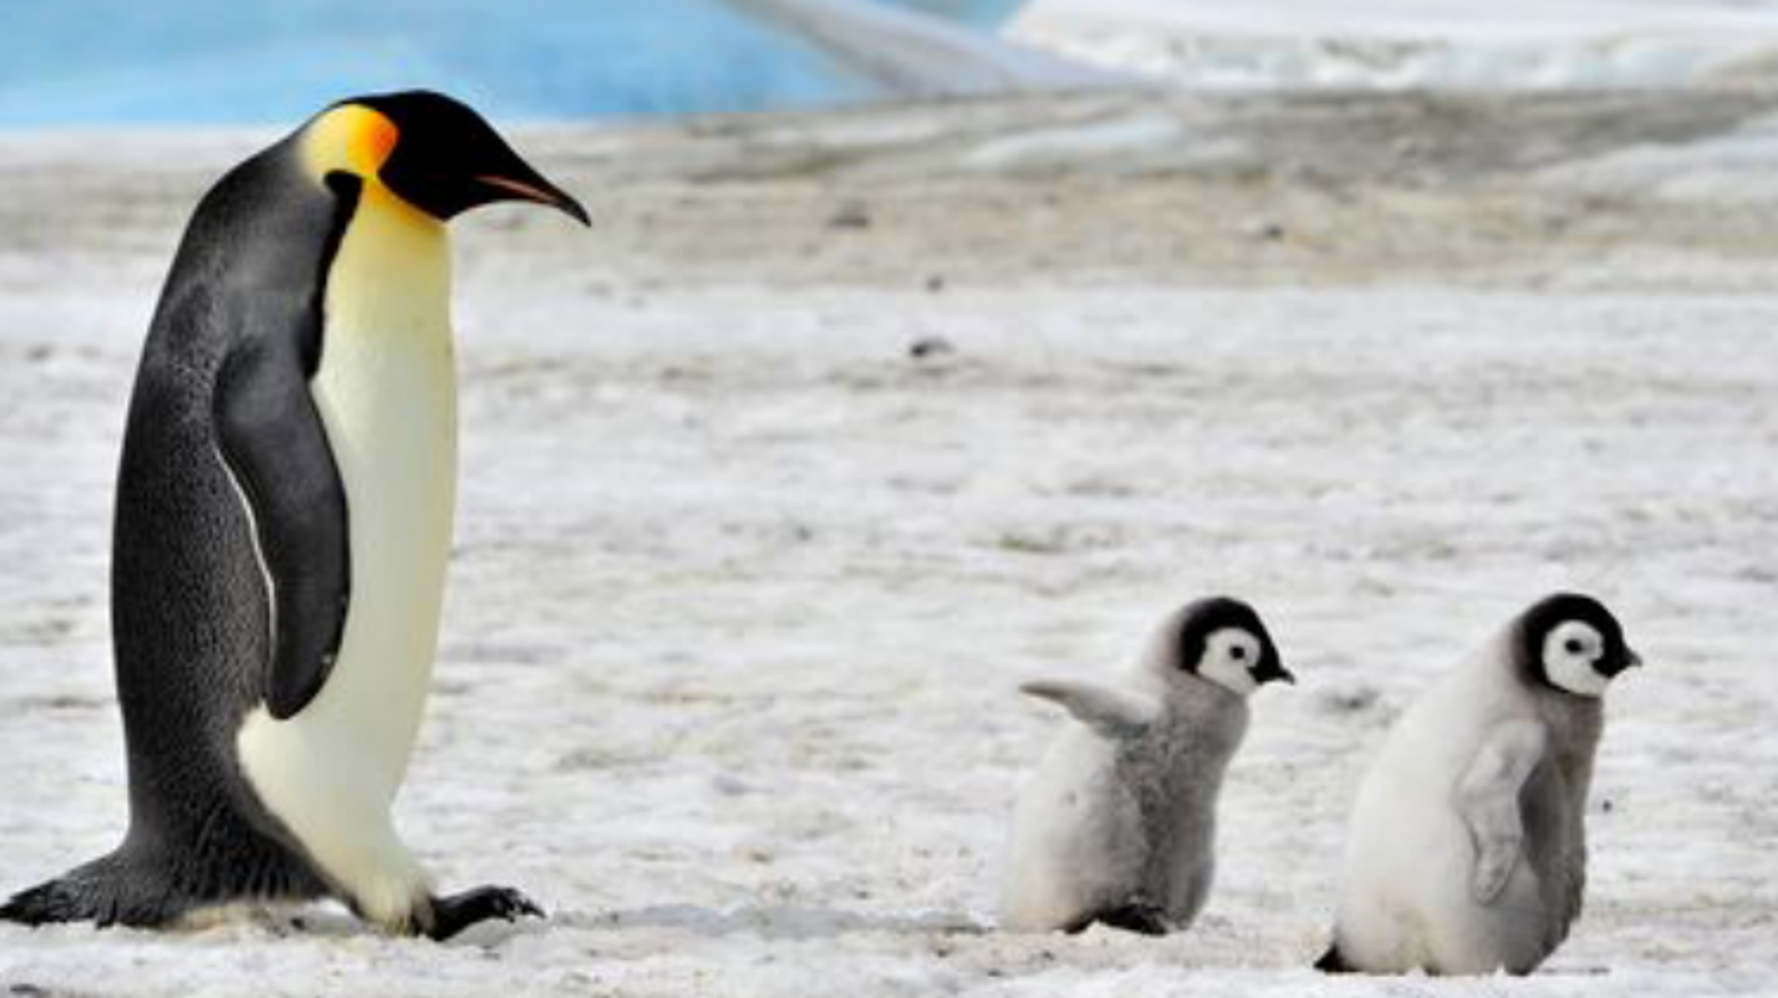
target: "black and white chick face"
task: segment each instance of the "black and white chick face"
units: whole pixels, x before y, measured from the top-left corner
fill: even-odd
[[[1295,682],[1294,676],[1283,666],[1275,644],[1256,611],[1241,601],[1225,597],[1213,597],[1190,605],[1180,614],[1175,668],[1219,685],[1240,696],[1248,696],[1265,683],[1274,681]]]
[[[1612,679],[1627,669],[1641,664],[1641,657],[1628,646],[1620,623],[1600,602],[1585,595],[1558,593],[1535,604],[1522,617],[1520,646],[1518,652],[1534,677],[1544,685],[1579,697],[1601,698]]]

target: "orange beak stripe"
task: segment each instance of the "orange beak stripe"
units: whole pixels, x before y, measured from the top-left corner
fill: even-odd
[[[482,175],[475,178],[477,182],[508,191],[528,200],[550,205],[558,205],[559,199],[553,194],[531,185],[499,176],[489,175]]]

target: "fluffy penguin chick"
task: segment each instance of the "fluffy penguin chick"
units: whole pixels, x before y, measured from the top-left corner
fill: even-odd
[[[1558,593],[1531,606],[1480,652],[1443,678],[1401,717],[1361,785],[1350,827],[1343,888],[1337,908],[1334,944],[1317,965],[1322,970],[1394,973],[1418,969],[1437,974],[1530,973],[1564,940],[1581,907],[1585,876],[1584,812],[1596,746],[1602,730],[1602,695],[1611,679],[1638,662],[1614,616],[1594,598]]]
[[[1188,927],[1206,901],[1213,876],[1214,810],[1224,772],[1248,725],[1247,696],[1272,679],[1294,682],[1258,614],[1244,602],[1220,597],[1195,602],[1170,615],[1158,630],[1127,688],[1115,690],[1083,683],[1048,681],[1025,684],[1024,693],[1059,703],[1078,721],[1061,734],[1022,793],[1016,809],[1001,915],[1003,925],[1013,931],[1082,931],[1094,922],[1154,935]]]

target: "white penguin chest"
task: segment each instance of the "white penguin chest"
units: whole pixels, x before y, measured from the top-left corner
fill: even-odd
[[[258,709],[242,732],[242,753],[267,803],[293,826],[307,823],[292,812],[311,812],[315,795],[292,787],[350,784],[367,805],[388,805],[402,782],[419,727],[434,658],[453,523],[456,461],[455,359],[449,321],[449,250],[444,228],[382,190],[367,188],[329,269],[321,363],[310,385],[346,495],[351,579],[350,598],[338,657],[322,689],[304,709],[281,723]],[[306,768],[309,779],[289,778]]]
[[[449,319],[449,255],[443,227],[389,197],[370,192],[342,242],[329,281],[322,360],[311,387],[347,494],[352,589],[340,657],[318,705],[352,713],[376,735],[389,735],[388,751],[399,755],[402,770],[418,726],[435,650],[453,523],[456,470],[456,411],[454,354]]]

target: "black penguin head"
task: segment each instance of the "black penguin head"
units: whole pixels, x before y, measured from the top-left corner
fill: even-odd
[[[438,93],[417,90],[352,98],[334,105],[309,124],[311,167],[322,176],[345,172],[366,180],[373,176],[394,194],[442,222],[472,208],[501,201],[527,201],[554,207],[587,225],[590,220],[580,204],[526,163],[484,119],[466,105]]]
[[[1172,668],[1218,684],[1243,697],[1269,681],[1295,682],[1295,676],[1284,668],[1274,642],[1260,617],[1250,605],[1235,599],[1219,596],[1193,602],[1177,614]]]
[[[1628,646],[1621,625],[1612,613],[1597,600],[1582,594],[1558,593],[1539,601],[1521,615],[1515,632],[1513,654],[1520,671],[1537,684],[1576,696],[1595,698],[1601,696],[1612,679],[1630,667],[1641,664],[1641,657]]]

